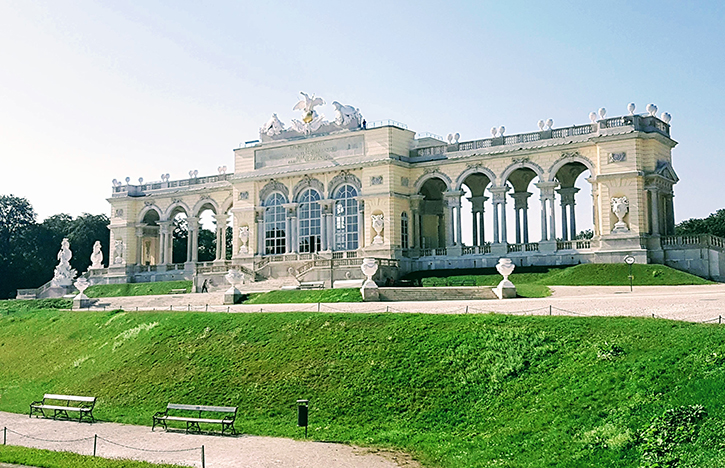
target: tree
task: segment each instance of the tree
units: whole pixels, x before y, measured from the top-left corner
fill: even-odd
[[[13,297],[17,288],[22,286],[24,279],[22,274],[23,266],[23,258],[27,250],[23,240],[23,233],[27,228],[35,225],[36,215],[31,205],[27,199],[3,194],[0,198],[0,298]]]
[[[676,234],[681,235],[690,235],[709,234],[721,237],[725,237],[725,209],[720,209],[703,219],[695,218],[689,219],[676,225]]]
[[[174,225],[173,236],[173,242],[172,263],[182,263],[186,262],[187,258],[188,232],[187,219],[183,217],[175,217],[173,221]]]

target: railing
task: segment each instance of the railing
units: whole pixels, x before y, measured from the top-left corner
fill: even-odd
[[[519,144],[535,142],[540,140],[562,138],[592,134],[604,129],[632,126],[634,130],[648,132],[659,132],[667,136],[671,135],[669,125],[655,116],[643,115],[631,115],[610,118],[601,120],[595,123],[527,133],[496,137],[485,139],[469,141],[447,146],[445,145],[417,149],[413,155],[420,156],[429,156],[442,155],[449,152],[469,151],[496,146]]]
[[[447,255],[447,249],[445,248],[439,248],[435,249],[435,255],[438,256],[443,256]]]
[[[415,138],[415,139],[430,138],[435,139],[441,141],[445,141],[445,140],[442,136],[428,132],[419,132],[421,133],[416,133]]]
[[[155,181],[137,185],[123,185],[112,187],[112,193],[115,194],[129,193],[133,196],[143,194],[144,192],[163,189],[192,186],[229,180],[233,174],[219,174],[216,175],[192,178],[178,180],[165,182],[166,181]]]
[[[678,247],[687,246],[710,247],[720,250],[725,250],[725,238],[720,237],[708,234],[702,234],[700,235],[665,236],[660,237],[661,246],[666,247]]]
[[[392,120],[382,120],[380,121],[375,121],[367,124],[365,129],[370,129],[389,126],[397,127],[403,129],[408,129],[408,125]]]
[[[557,241],[557,250],[571,250],[573,249],[573,245],[571,241]]]
[[[575,246],[577,250],[590,249],[591,249],[591,241],[589,240],[579,240],[575,241]]]
[[[421,249],[420,253],[421,257],[425,257],[432,256],[432,249]]]

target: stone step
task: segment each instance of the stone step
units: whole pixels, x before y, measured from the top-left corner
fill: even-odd
[[[465,300],[498,299],[491,287],[416,287],[386,288],[379,288],[379,297],[381,301],[424,301]]]

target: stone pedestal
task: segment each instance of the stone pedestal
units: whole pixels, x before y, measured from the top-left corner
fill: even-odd
[[[369,281],[364,284],[360,290],[362,295],[363,301],[366,302],[374,302],[379,301],[379,288],[373,281]]]
[[[503,282],[496,287],[497,288],[492,288],[493,291],[499,299],[517,298],[516,287],[509,282],[510,286],[505,286],[507,285],[502,286]]]
[[[508,250],[507,243],[494,243],[492,244],[491,245],[491,254],[494,256],[501,256],[506,255],[508,254]]]
[[[555,240],[548,240],[546,241],[540,241],[539,244],[539,252],[546,253],[553,253],[557,251],[557,241]]]
[[[86,308],[90,307],[91,301],[88,297],[81,293],[82,294],[79,294],[73,298],[73,310]]]
[[[241,303],[242,299],[242,293],[235,287],[231,287],[224,293],[223,304],[226,305],[231,305]]]

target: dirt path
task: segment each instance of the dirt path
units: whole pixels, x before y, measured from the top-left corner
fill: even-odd
[[[550,305],[552,314],[563,315],[646,316],[654,314],[659,317],[690,321],[718,320],[718,316],[725,315],[725,284],[689,286],[636,286],[632,292],[626,286],[590,286],[586,287],[554,286],[552,297],[529,299],[452,301],[351,303],[237,305],[229,306],[221,305],[222,296],[218,293],[156,296],[145,296],[99,299],[93,310],[121,308],[125,310],[194,310],[224,312],[286,312],[290,311],[327,312],[354,312],[471,313],[516,313],[549,314]]]
[[[7,444],[74,452],[91,456],[93,452],[94,436],[97,436],[97,455],[108,458],[116,457],[201,467],[201,446],[204,446],[206,468],[265,468],[276,467],[315,468],[394,468],[398,467],[415,468],[421,466],[405,455],[356,447],[343,444],[303,441],[280,438],[251,436],[223,437],[216,435],[198,435],[186,434],[182,431],[167,432],[160,430],[153,432],[149,427],[107,423],[81,423],[70,421],[55,421],[51,419],[30,418],[26,415],[0,412],[0,429],[7,427]],[[64,442],[48,442],[37,439],[44,439]]]

